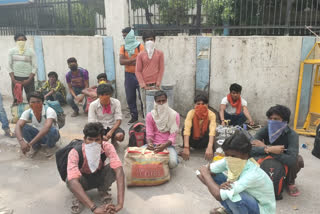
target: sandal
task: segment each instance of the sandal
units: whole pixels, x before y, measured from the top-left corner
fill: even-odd
[[[111,204],[113,200],[112,199],[112,195],[108,193],[104,194],[101,198],[101,202],[104,204]]]
[[[15,133],[11,132],[11,130],[10,129],[6,129],[5,132],[5,136],[12,138],[15,138],[16,137]]]
[[[294,185],[288,185],[288,194],[293,197],[296,197],[300,195],[300,193],[297,187],[295,186],[297,185],[292,184]]]
[[[84,207],[82,203],[77,199],[75,199],[72,201],[71,212],[73,214],[77,214],[81,213]]]
[[[214,208],[214,209],[210,211],[210,214],[228,214],[224,208],[222,207],[218,207],[220,208]]]

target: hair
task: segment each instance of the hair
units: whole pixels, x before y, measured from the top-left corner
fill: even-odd
[[[27,40],[27,38],[25,34],[21,33],[18,33],[14,35],[14,41],[18,41],[16,40],[20,37],[24,37],[25,40]]]
[[[100,84],[97,88],[97,94],[98,96],[101,95],[105,94],[112,95],[114,91],[114,90],[111,84]]]
[[[152,31],[148,31],[144,33],[142,38],[143,38],[144,43],[147,38],[151,38],[152,37],[155,41],[156,37],[156,36],[154,32]]]
[[[77,61],[75,57],[71,57],[67,59],[67,62],[68,64],[72,62],[76,62],[77,64]]]
[[[43,94],[38,91],[33,91],[35,92],[31,92],[28,96],[27,99],[29,103],[31,101],[29,100],[33,97],[39,99],[43,100],[41,101],[44,102],[44,98]]]
[[[274,106],[270,108],[269,109],[266,113],[266,115],[269,119],[273,114],[279,115],[283,120],[284,121],[288,122],[288,123],[290,122],[290,118],[291,112],[289,108],[285,106],[281,105],[277,105],[275,106]]]
[[[97,76],[97,80],[99,80],[101,78],[105,78],[107,81],[107,75],[105,73],[101,73]]]
[[[127,27],[123,29],[122,28],[122,33],[128,33],[133,29],[131,27]]]
[[[248,138],[242,131],[236,130],[236,132],[231,136],[226,139],[222,145],[222,148],[224,151],[231,150],[237,151],[243,154],[250,154],[252,146],[249,139]]]
[[[167,93],[166,95],[165,91],[160,90],[156,92],[155,91],[154,99],[156,102],[156,98],[164,95],[166,98],[167,100]]]
[[[240,93],[241,93],[242,89],[242,86],[236,83],[232,83],[234,84],[231,84],[229,90],[230,92],[234,91]]]
[[[83,133],[86,139],[88,137],[93,137],[102,136],[104,131],[104,129],[103,125],[99,122],[95,122],[91,123],[87,123],[84,128],[83,131]]]
[[[56,79],[58,79],[58,74],[56,72],[52,71],[48,73],[48,77],[53,76],[55,76]]]
[[[205,104],[208,104],[208,98],[205,94],[201,93],[197,95],[196,95],[194,99],[194,103],[196,104],[197,102],[201,101]]]

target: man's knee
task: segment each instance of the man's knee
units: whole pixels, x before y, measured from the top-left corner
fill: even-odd
[[[74,102],[74,97],[70,94],[68,94],[67,97],[67,101],[69,104]]]
[[[48,135],[48,137],[47,146],[51,148],[55,146],[57,141],[60,139],[60,135],[58,130],[56,128],[52,127],[53,128],[50,128]]]
[[[168,164],[170,169],[172,169],[178,166],[178,159],[169,159],[169,164]]]

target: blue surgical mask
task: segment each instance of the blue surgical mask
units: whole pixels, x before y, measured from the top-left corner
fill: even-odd
[[[287,122],[283,121],[273,120],[268,120],[268,128],[269,140],[272,145],[280,136],[283,132],[287,126]]]

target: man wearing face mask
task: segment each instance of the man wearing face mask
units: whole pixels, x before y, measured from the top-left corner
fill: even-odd
[[[67,61],[70,70],[66,75],[66,81],[68,85],[69,93],[67,96],[67,103],[72,107],[73,111],[71,117],[75,117],[79,115],[79,109],[77,104],[75,103],[81,103],[84,99],[85,101],[83,108],[84,112],[86,108],[86,101],[84,93],[83,95],[81,91],[89,87],[89,78],[88,71],[85,69],[78,67],[77,61],[74,57],[70,57]]]
[[[106,142],[110,139],[114,145],[116,141],[121,142],[124,140],[125,132],[120,127],[122,120],[121,104],[119,100],[111,97],[113,93],[113,87],[109,84],[100,84],[97,89],[98,99],[91,103],[89,107],[88,122],[98,122],[102,123],[104,127],[104,131],[103,138]]]
[[[179,114],[168,106],[167,98],[167,94],[163,91],[157,91],[154,97],[155,101],[154,104],[154,108],[151,112],[147,114],[146,119],[146,131],[147,145],[143,145],[150,150],[157,152],[155,153],[161,152],[166,148],[169,152],[169,168],[175,168],[178,164],[178,158],[177,153],[174,146],[175,144],[177,134],[179,130],[180,118]]]
[[[43,95],[39,92],[36,91],[29,94],[28,99],[30,109],[23,112],[21,116],[16,125],[15,131],[17,139],[21,147],[22,153],[26,154],[30,157],[33,157],[38,150],[40,149],[42,144],[46,145],[48,149],[47,150],[48,155],[52,155],[56,142],[60,139],[59,128],[57,122],[57,115],[54,109],[43,104],[44,100]],[[27,124],[27,121],[31,121],[31,125]]]
[[[132,27],[128,27],[124,29],[123,28],[122,32],[125,43],[120,49],[120,65],[125,65],[125,90],[127,102],[128,106],[130,110],[131,118],[128,124],[132,124],[138,120],[138,112],[136,102],[136,93],[138,90],[138,95],[141,102],[141,97],[140,93],[139,84],[135,75],[136,67],[136,58],[140,52],[144,51],[144,45],[137,41],[135,37],[134,32],[131,28]]]
[[[79,149],[74,147],[68,154],[67,173],[67,186],[75,196],[75,198],[72,203],[71,210],[72,213],[79,213],[82,211],[83,205],[92,210],[92,213],[99,214],[112,214],[122,210],[124,203],[124,194],[125,190],[124,181],[124,174],[121,162],[117,154],[113,145],[103,139],[104,126],[100,123],[87,123],[83,130],[84,136],[84,140]],[[97,206],[88,196],[85,192],[92,189],[97,189],[101,197],[103,205]],[[111,195],[108,193],[109,189],[115,180],[117,183],[117,205],[109,204],[112,200]],[[84,163],[79,167],[79,151]],[[109,159],[108,164],[106,164],[105,159]]]
[[[288,173],[286,177],[285,182],[289,195],[294,196],[298,196],[300,193],[295,184],[295,180],[299,171],[304,167],[304,163],[303,159],[299,154],[299,137],[297,133],[288,126],[291,114],[290,109],[285,106],[281,105],[277,105],[270,108],[266,113],[268,120],[268,125],[262,128],[258,131],[254,137],[253,148],[251,154],[255,159],[259,159],[270,155],[271,156],[282,164],[288,166]],[[282,199],[282,196],[280,196],[276,199]]]
[[[17,100],[16,96],[14,92],[15,87],[19,87],[20,92],[24,89],[27,96],[35,90],[34,81],[34,77],[37,71],[36,58],[34,51],[30,48],[26,46],[27,37],[23,34],[19,33],[14,36],[14,39],[16,43],[16,47],[9,50],[8,69],[9,74],[11,78],[12,86],[12,92],[14,100],[12,104],[17,104]]]
[[[156,37],[153,32],[147,31],[143,36],[143,40],[145,44],[145,51],[141,52],[138,56],[136,62],[136,76],[140,86],[142,93],[142,99],[144,104],[144,108],[146,107],[146,103],[145,90],[160,90],[160,87],[164,72],[164,55],[162,51],[155,49],[155,41]],[[144,111],[145,115],[149,112]]]
[[[217,208],[211,211],[210,214],[230,214],[234,213],[241,214],[276,214],[276,204],[274,194],[273,183],[265,172],[259,168],[259,164],[252,158],[250,158],[250,153],[252,146],[249,140],[244,133],[237,131],[235,134],[226,139],[222,147],[226,157],[207,166],[201,167],[197,175],[201,182],[206,185],[209,191],[216,200],[220,202],[223,207]],[[227,176],[222,173],[226,171],[228,172]]]
[[[216,116],[213,112],[208,109],[208,99],[206,95],[202,94],[198,94],[194,100],[195,108],[189,111],[185,120],[184,127],[182,131],[183,139],[183,147],[184,145],[183,151],[179,153],[183,158],[184,160],[188,160],[190,155],[190,147],[197,149],[201,149],[206,148],[205,155],[205,159],[212,162],[213,154],[213,150],[215,134],[216,124]]]
[[[44,96],[44,99],[47,100],[55,101],[55,100],[59,101],[60,105],[62,105],[66,104],[66,93],[64,85],[58,80],[58,75],[56,72],[52,71],[48,73],[48,79],[42,87],[41,90]]]

